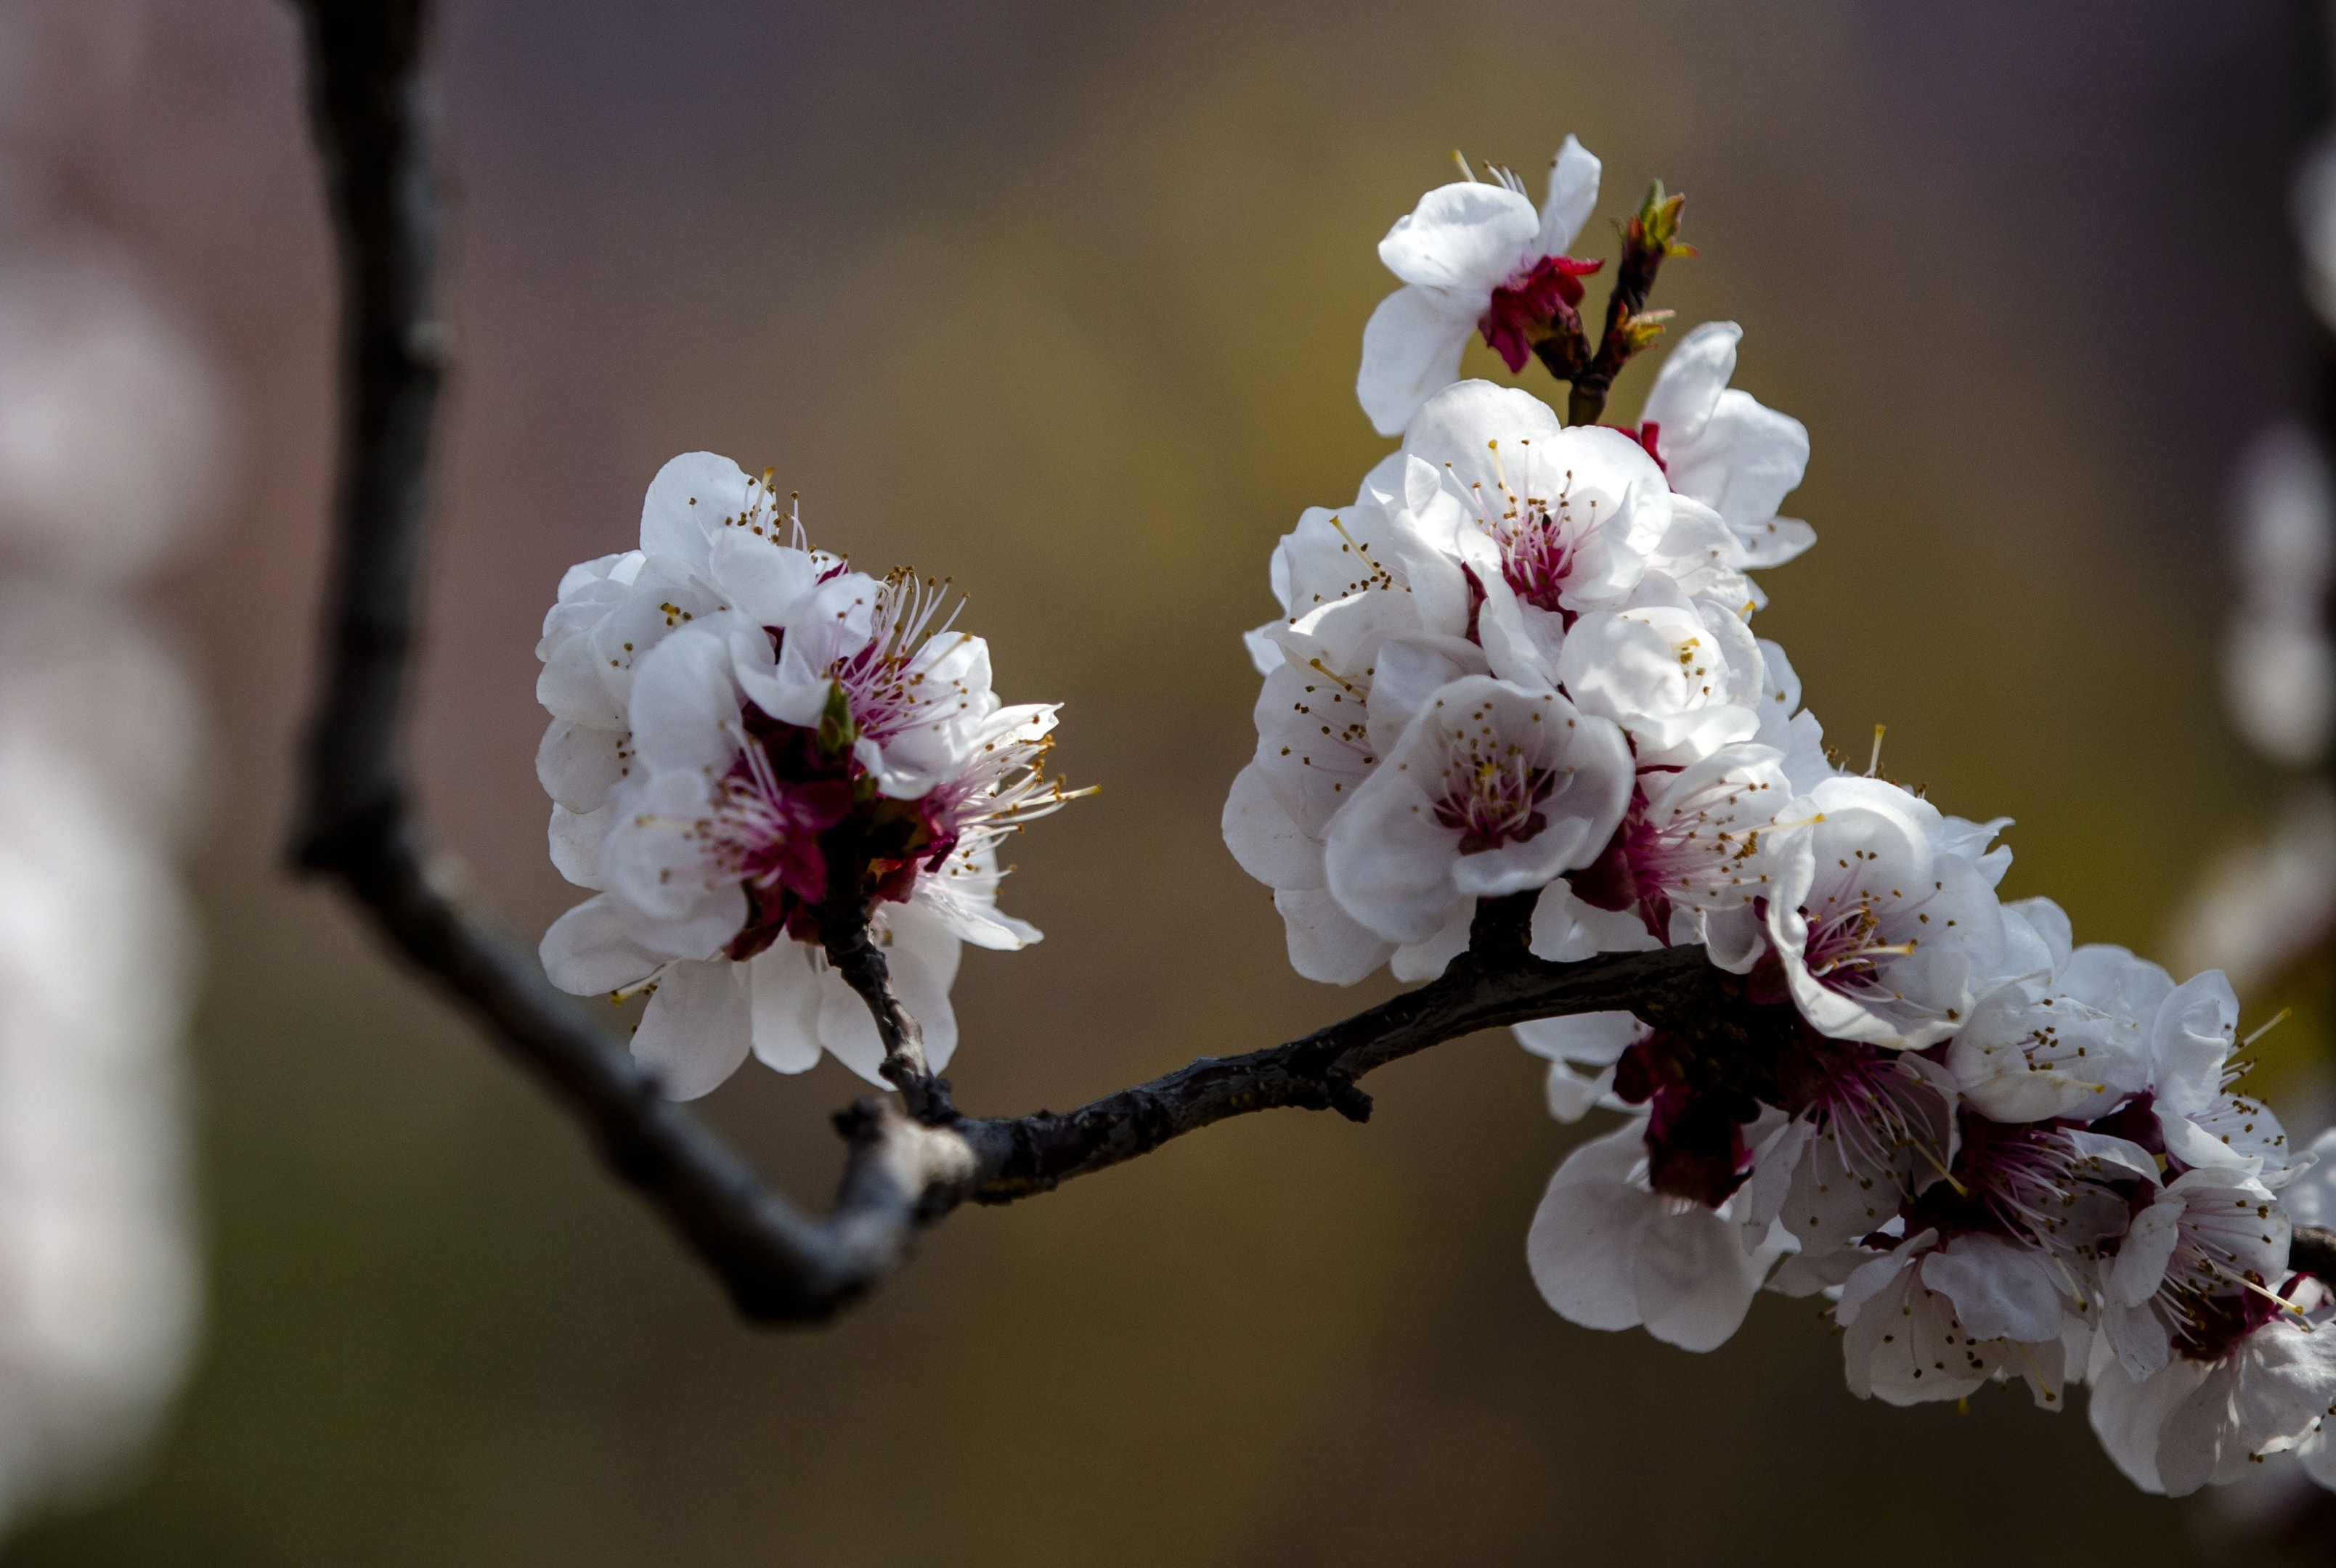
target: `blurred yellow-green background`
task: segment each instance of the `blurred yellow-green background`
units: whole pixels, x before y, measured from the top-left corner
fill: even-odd
[[[2313,78],[2292,8],[2273,4],[1404,5],[446,0],[437,51],[453,217],[445,283],[460,360],[446,421],[415,747],[433,820],[530,940],[571,896],[544,859],[531,644],[563,566],[628,545],[646,479],[673,452],[706,447],[776,470],[822,544],[955,576],[1011,700],[1063,700],[1062,764],[1103,791],[1021,840],[1006,902],[1049,934],[1027,954],[971,954],[960,980],[959,1099],[983,1113],[1064,1107],[1183,1063],[1296,1034],[1372,1000],[1292,977],[1269,901],[1221,848],[1217,808],[1251,742],[1242,628],[1266,617],[1265,556],[1304,504],[1342,501],[1381,450],[1350,393],[1362,321],[1390,284],[1372,247],[1461,150],[1539,174],[1568,130],[1606,160],[1602,227],[1657,176],[1683,191],[1698,259],[1669,267],[1655,303],[1747,327],[1738,384],[1808,423],[1814,554],[1772,575],[1760,629],[1787,644],[1830,733],[1856,751],[1886,721],[1888,767],[1953,811],[2018,818],[2010,894],[2059,897],[2085,937],[2155,950],[2203,857],[2270,816],[2277,780],[2233,738],[2215,700],[2231,464],[2252,431],[2302,396],[2306,362],[2284,211]],[[156,605],[197,651],[219,738],[212,833],[196,865],[209,974],[194,1048],[211,1301],[206,1349],[151,1464],[107,1498],[33,1520],[0,1553],[11,1563],[1371,1564],[1685,1561],[2187,1563],[2213,1522],[2124,1484],[2082,1424],[2006,1394],[1905,1412],[1853,1400],[1811,1303],[1764,1298],[1736,1341],[1708,1357],[1570,1327],[1542,1306],[1523,1267],[1525,1224],[1572,1130],[1543,1114],[1539,1065],[1503,1036],[1456,1043],[1377,1077],[1370,1127],[1292,1113],[1247,1119],[1016,1209],[957,1215],[879,1300],[824,1332],[750,1332],[531,1088],[278,861],[323,568],[335,302],[287,10],[270,0],[158,3],[138,93],[73,160],[73,195],[177,294],[229,372],[245,433],[231,506]],[[823,1117],[858,1087],[832,1065],[799,1080],[747,1069],[705,1109],[793,1193],[818,1202],[838,1165]],[[2265,1078],[2307,1094],[2324,1026],[2311,1015],[2267,1041]]]

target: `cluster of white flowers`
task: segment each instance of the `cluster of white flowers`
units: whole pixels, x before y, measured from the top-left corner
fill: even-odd
[[[1598,165],[1569,138],[1537,215],[1510,176],[1431,191],[1380,247],[1405,286],[1372,317],[1358,387],[1368,412],[1402,445],[1368,475],[1349,507],[1309,509],[1272,555],[1270,583],[1284,614],[1249,636],[1261,685],[1256,756],[1231,787],[1222,829],[1241,866],[1273,889],[1296,969],[1323,982],[1435,976],[1464,948],[1479,898],[1533,894],[1533,952],[1553,961],[1692,942],[1739,982],[1747,1023],[1736,1046],[1655,1030],[1625,1012],[1543,1021],[1515,1031],[1550,1065],[1550,1107],[1567,1120],[1599,1104],[1630,1118],[1565,1159],[1533,1222],[1527,1256],[1544,1298],[1572,1321],[1708,1350],[1731,1336],[1759,1290],[1828,1299],[1854,1393],[1900,1403],[1961,1398],[1990,1381],[2023,1379],[2049,1408],[2087,1381],[2095,1430],[2136,1485],[2175,1494],[2236,1477],[2254,1457],[2294,1447],[2336,1484],[2319,1431],[2336,1397],[2336,1295],[2288,1268],[2291,1220],[2336,1207],[2267,1109],[2235,1092],[2238,1004],[2219,973],[2182,983],[2123,948],[2078,945],[2049,900],[2000,901],[2004,826],[1948,817],[1913,791],[1830,760],[1784,651],[1749,628],[1764,596],[1747,574],[1796,556],[1814,536],[1776,512],[1807,460],[1804,428],[1730,386],[1739,332],[1729,323],[1688,332],[1663,363],[1636,428],[1568,426],[1529,392],[1453,378],[1471,324],[1514,366],[1555,313],[1557,257],[1594,204]]]
[[[651,995],[632,1044],[675,1099],[707,1093],[753,1054],[780,1072],[805,1071],[826,1051],[879,1085],[885,1049],[867,1005],[825,962],[823,922],[866,917],[904,1005],[920,1021],[929,1065],[943,1068],[957,1040],[949,994],[963,944],[1011,950],[1038,940],[1039,932],[996,909],[999,839],[1068,798],[1037,769],[1056,721],[1054,706],[1003,706],[992,692],[987,644],[954,628],[946,586],[901,572],[876,579],[810,546],[792,505],[729,460],[697,452],[667,462],[647,489],[638,548],[572,567],[544,624],[538,697],[552,716],[537,763],[552,807],[550,855],[565,877],[596,895],[562,915],[544,937],[540,955],[553,982],[576,994]]]

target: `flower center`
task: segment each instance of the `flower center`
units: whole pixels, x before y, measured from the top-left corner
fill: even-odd
[[[1455,760],[1459,765],[1447,769],[1445,798],[1435,808],[1436,818],[1443,827],[1461,833],[1461,854],[1475,854],[1532,839],[1546,827],[1546,817],[1538,809],[1553,790],[1557,778],[1552,770],[1533,766],[1520,748],[1511,745],[1498,760],[1475,755]]]
[[[829,673],[845,690],[858,733],[880,744],[918,726],[943,722],[966,711],[971,700],[965,682],[935,676],[934,668],[962,641],[949,636],[962,600],[934,625],[949,598],[949,583],[920,579],[903,569],[889,576],[880,589],[872,613],[870,641],[862,647],[835,663]]]
[[[1863,1178],[1900,1182],[1900,1157],[1912,1150],[1932,1169],[1942,1170],[1951,1109],[1941,1097],[1908,1073],[1893,1054],[1868,1046],[1845,1047],[1843,1042],[1804,1040],[1779,1073],[1779,1087],[1789,1105],[1834,1143],[1844,1167]]]
[[[825,896],[828,872],[820,837],[851,814],[856,799],[846,760],[825,755],[812,731],[774,721],[751,705],[745,710],[746,744],[718,786],[715,810],[703,829],[708,860],[724,875],[737,881],[748,895],[749,915],[727,952],[741,962],[768,948],[798,915]]]
[[[1574,556],[1572,537],[1562,520],[1544,508],[1533,512],[1521,521],[1504,519],[1504,527],[1495,535],[1502,549],[1504,579],[1519,598],[1546,611],[1560,611],[1560,598],[1572,572]]]
[[[1885,943],[1882,920],[1863,895],[1858,903],[1835,915],[1812,923],[1805,950],[1805,961],[1812,976],[1833,991],[1849,995],[1877,983],[1877,970],[1881,960],[1912,953],[1918,944],[1914,938],[1899,944]]]

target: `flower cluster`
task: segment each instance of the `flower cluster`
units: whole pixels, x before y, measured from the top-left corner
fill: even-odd
[[[792,503],[727,460],[696,452],[667,462],[647,489],[638,548],[570,568],[544,624],[538,698],[553,716],[538,756],[539,777],[552,800],[550,855],[565,877],[596,895],[565,914],[544,936],[541,958],[553,982],[576,994],[650,995],[632,1046],[676,1099],[708,1092],[753,1054],[783,1073],[807,1070],[826,1051],[880,1085],[885,1048],[868,1006],[827,962],[828,944],[866,929],[882,950],[900,999],[921,1025],[928,1065],[939,1071],[956,1045],[949,994],[963,944],[1011,950],[1038,940],[1039,932],[996,909],[999,840],[1068,798],[1038,767],[1056,721],[1053,705],[1004,706],[992,691],[987,644],[956,628],[947,586],[899,571],[880,580],[811,547]]]
[[[1270,584],[1284,613],[1248,638],[1260,675],[1255,757],[1232,785],[1222,824],[1232,854],[1274,893],[1295,968],[1322,982],[1433,977],[1464,950],[1480,898],[1533,895],[1532,951],[1551,961],[1698,943],[1740,1002],[1741,1023],[1716,1040],[1615,1012],[1518,1025],[1523,1045],[1550,1060],[1550,1107],[1569,1121],[1601,1105],[1630,1118],[1565,1159],[1533,1219],[1527,1258],[1544,1298],[1572,1321],[1708,1350],[1732,1335],[1760,1290],[1824,1297],[1842,1334],[1850,1389],[1893,1403],[1961,1399],[1988,1382],[2022,1379],[2048,1408],[2089,1382],[2093,1424],[2114,1460],[2142,1487],[2177,1494],[2235,1477],[2255,1456],[2298,1447],[2317,1473],[2321,1420],[2336,1403],[2336,1295],[2289,1269],[2291,1215],[2336,1207],[2267,1109],[2236,1091],[2237,1002],[2220,973],[2184,982],[2120,947],[2080,946],[2049,900],[2002,901],[2004,821],[1972,823],[1829,754],[1782,649],[1749,627],[1765,597],[1747,574],[1797,556],[1814,535],[1776,511],[1807,461],[1804,428],[1730,386],[1740,333],[1731,323],[1698,326],[1670,351],[1634,428],[1569,425],[1529,392],[1454,377],[1471,328],[1516,368],[1541,334],[1567,327],[1588,266],[1562,257],[1595,199],[1598,163],[1569,138],[1538,215],[1508,174],[1432,191],[1380,247],[1405,286],[1371,318],[1358,387],[1367,412],[1402,446],[1368,474],[1350,506],[1307,510],[1273,554]]]

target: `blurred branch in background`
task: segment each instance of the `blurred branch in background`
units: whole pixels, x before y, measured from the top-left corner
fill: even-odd
[[[1333,1108],[1361,1121],[1371,1105],[1355,1080],[1385,1063],[1482,1029],[1558,1014],[1623,1010],[1703,1039],[1733,1039],[1747,1028],[1738,982],[1687,946],[1557,964],[1528,952],[1532,896],[1486,902],[1465,953],[1437,981],[1299,1040],[1240,1057],[1202,1061],[1071,1112],[999,1120],[960,1116],[939,1083],[910,1082],[911,1117],[892,1100],[864,1100],[835,1118],[851,1148],[839,1202],[825,1221],[812,1221],[771,1191],[736,1155],[659,1093],[658,1082],[468,907],[459,868],[430,852],[412,810],[402,748],[434,418],[447,360],[432,288],[439,219],[423,61],[430,29],[427,0],[297,0],[307,34],[313,116],[339,249],[344,302],[344,447],[338,487],[336,589],[326,625],[329,674],[310,732],[305,809],[293,855],[302,870],[335,877],[412,963],[435,980],[584,1124],[618,1176],[640,1193],[725,1285],[741,1313],[763,1323],[821,1321],[880,1283],[902,1262],[914,1231],[962,1202],[1005,1203],[1147,1153],[1171,1138],[1234,1116],[1275,1108]],[[889,1004],[880,980],[861,989],[882,1026]]]

